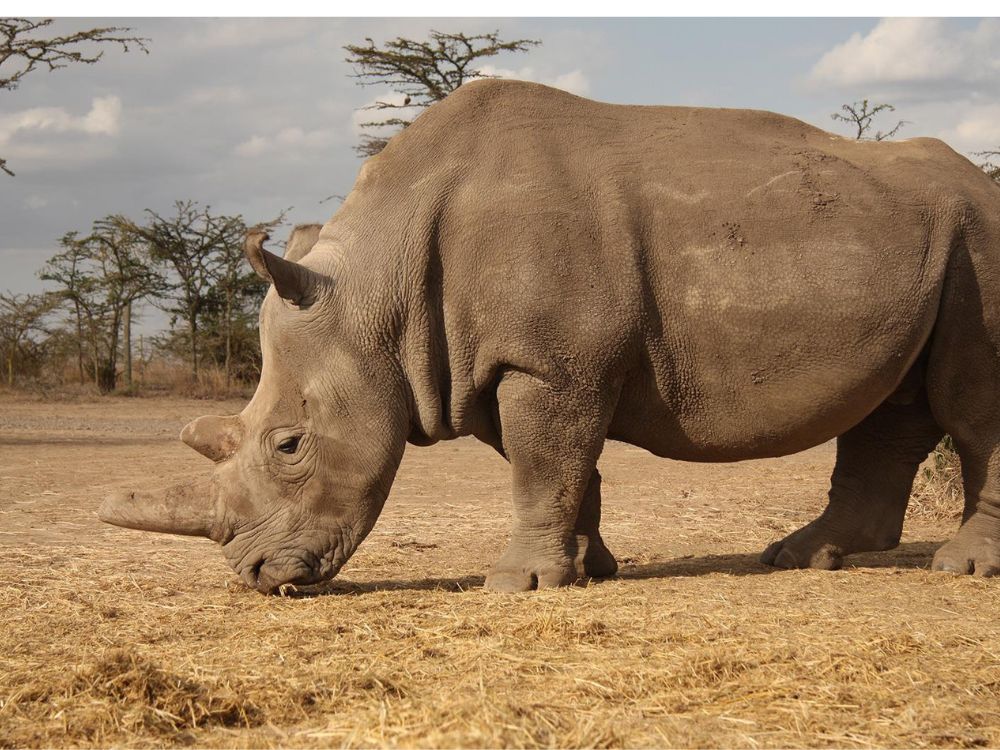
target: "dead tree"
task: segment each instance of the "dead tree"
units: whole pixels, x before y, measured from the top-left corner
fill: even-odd
[[[444,98],[468,80],[487,76],[473,64],[480,60],[506,52],[525,52],[541,43],[537,40],[523,39],[504,42],[498,32],[475,35],[443,33],[431,30],[428,41],[420,41],[399,37],[378,47],[371,38],[366,38],[364,45],[347,45],[344,49],[350,54],[345,60],[355,68],[353,76],[361,86],[386,85],[402,97],[401,101],[379,100],[364,109],[386,113],[382,118],[362,123],[361,127],[366,129],[405,128],[413,119],[397,111],[425,107]],[[388,142],[388,136],[365,134],[356,149],[361,156],[371,156],[381,151]]]
[[[885,132],[878,129],[872,137],[867,135],[872,127],[874,118],[882,112],[895,112],[894,106],[886,103],[872,104],[868,99],[864,99],[859,102],[841,105],[841,112],[832,113],[831,118],[836,121],[846,122],[856,130],[854,138],[858,140],[870,140],[881,141],[895,136],[902,127],[909,123],[903,120],[898,121],[895,126]]]

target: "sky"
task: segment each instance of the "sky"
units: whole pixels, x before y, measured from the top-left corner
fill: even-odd
[[[30,74],[16,91],[0,91],[0,153],[17,177],[0,176],[0,291],[26,292],[44,289],[36,274],[66,231],[86,231],[94,220],[118,212],[140,220],[146,209],[168,214],[175,200],[195,200],[220,213],[240,213],[252,224],[288,208],[291,222],[324,222],[337,210],[334,196],[348,194],[362,162],[354,150],[366,114],[358,110],[388,90],[358,86],[342,47],[369,37],[379,43],[397,36],[424,38],[429,30],[472,33],[498,30],[504,39],[539,39],[541,47],[488,59],[487,72],[545,83],[606,102],[757,108],[777,111],[846,136],[849,130],[829,117],[841,104],[866,98],[895,105],[896,113],[879,122],[886,130],[898,119],[908,120],[898,137],[939,136],[962,154],[1000,147],[1000,19],[506,19],[76,19],[57,22],[59,30],[123,24],[149,40],[149,55],[109,49],[99,64]],[[147,326],[163,325],[155,312],[147,316]]]

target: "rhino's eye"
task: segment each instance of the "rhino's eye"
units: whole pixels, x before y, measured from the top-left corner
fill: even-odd
[[[287,454],[294,454],[298,447],[302,436],[292,436],[282,441],[277,445],[277,449],[281,452]]]

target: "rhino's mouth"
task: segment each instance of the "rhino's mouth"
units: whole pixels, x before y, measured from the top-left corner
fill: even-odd
[[[307,586],[322,583],[335,577],[350,555],[340,537],[336,535],[323,544],[311,544],[256,552],[243,549],[238,535],[222,547],[226,557],[245,585],[263,594],[274,594],[289,586]],[[319,532],[314,532],[301,535],[314,543]]]
[[[249,587],[263,594],[271,595],[279,593],[287,586],[300,587],[323,583],[335,577],[343,563],[337,563],[312,569],[304,564],[272,563],[265,558],[239,572],[241,580]]]

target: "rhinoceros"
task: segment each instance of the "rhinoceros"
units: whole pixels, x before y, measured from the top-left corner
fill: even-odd
[[[106,499],[100,518],[128,528],[209,536],[248,585],[263,592],[330,579],[374,526],[408,442],[420,446],[471,435],[496,449],[511,465],[514,518],[510,544],[484,580],[487,589],[522,591],[613,575],[618,565],[601,537],[601,478],[595,465],[607,439],[623,441],[662,457],[689,461],[728,462],[789,454],[837,438],[828,506],[817,519],[764,550],[762,562],[785,568],[838,568],[848,554],[897,546],[917,467],[946,432],[952,435],[964,469],[965,513],[957,535],[934,556],[933,569],[986,576],[1000,573],[1000,186],[938,139],[857,142],[766,111],[605,104],[525,81],[485,80],[470,83],[428,109],[363,166],[351,193],[322,231],[300,232],[283,258],[264,249],[265,234],[250,234],[245,250],[252,267],[272,285],[259,313],[263,368],[256,394],[239,416],[203,416],[185,427],[180,439],[215,462],[211,477],[152,494],[121,492]]]

